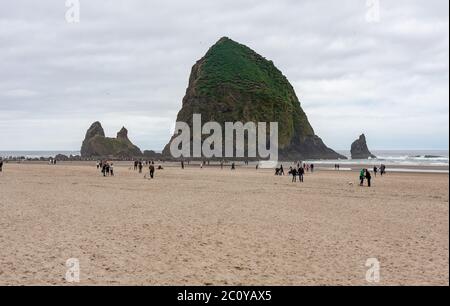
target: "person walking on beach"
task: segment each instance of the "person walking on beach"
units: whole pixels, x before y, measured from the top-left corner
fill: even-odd
[[[280,176],[284,176],[285,174],[284,169],[282,164],[280,168],[280,173],[279,174]]]
[[[236,166],[234,162],[233,161],[231,168],[232,171],[236,170]]]
[[[366,168],[366,173],[365,178],[366,178],[368,183],[368,187],[371,187],[371,181],[372,177],[369,170],[367,169]]]
[[[378,167],[375,166],[373,169],[374,175],[376,177],[378,173]]]
[[[134,170],[135,172],[138,168],[138,161],[136,161],[138,160],[134,161]]]
[[[386,174],[386,167],[383,163],[383,165],[381,165],[380,172],[381,177],[382,176]]]
[[[114,165],[112,162],[109,167],[109,170],[110,176],[114,176]]]
[[[110,166],[109,162],[106,162],[105,167],[106,167],[105,169],[105,173],[106,175],[104,176],[109,176],[110,174]]]
[[[150,178],[152,179],[154,178],[155,170],[155,166],[152,164],[150,164],[149,168]]]
[[[299,182],[303,183],[304,181],[304,179],[305,171],[303,167],[300,167],[298,171],[299,178]]]
[[[292,175],[292,180],[293,184],[295,182],[297,182],[297,170],[292,168],[291,166],[289,173],[289,175]]]
[[[139,162],[138,166],[139,170],[139,173],[142,173],[143,166],[142,162]]]
[[[0,160],[0,172],[2,172],[3,166],[3,160]]]
[[[182,160],[181,163],[181,167],[184,171],[185,167],[184,160]]]
[[[310,168],[311,166],[311,173],[315,173],[314,172],[315,165],[313,164],[311,164]]]

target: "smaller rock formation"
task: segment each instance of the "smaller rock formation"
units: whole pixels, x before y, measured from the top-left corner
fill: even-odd
[[[367,159],[371,158],[374,159],[377,157],[371,153],[368,148],[366,138],[364,134],[359,137],[359,139],[354,142],[351,147],[351,153],[352,159]]]
[[[54,158],[55,160],[60,161],[68,161],[71,159],[67,156],[62,154],[57,154]]]
[[[149,150],[145,150],[143,154],[145,159],[156,160],[162,159],[163,157],[164,156],[160,153],[156,153],[155,151]]]
[[[105,157],[112,158],[128,158],[141,157],[142,153],[140,149],[131,142],[128,137],[128,131],[124,126],[117,134],[117,138],[109,138],[105,136],[105,133],[100,122],[94,122],[88,130],[84,141],[83,142],[81,150],[81,156],[84,158],[101,158]]]

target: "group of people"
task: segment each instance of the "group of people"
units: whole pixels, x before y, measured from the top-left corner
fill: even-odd
[[[283,165],[281,165],[280,168],[276,168],[275,171],[275,175],[278,176],[284,176],[285,174]]]
[[[114,164],[106,161],[99,161],[97,164],[97,169],[100,170],[101,170],[102,175],[105,177],[110,176],[114,176]]]
[[[207,166],[210,166],[210,161],[201,161],[200,164],[200,169],[202,169]],[[187,163],[188,165],[190,164],[189,161],[185,162],[184,160],[181,160],[181,169],[185,169]],[[220,166],[221,170],[223,170],[225,166],[226,162],[227,164],[229,163],[224,160],[221,160],[220,162]],[[236,170],[236,164],[237,163],[233,162],[231,164],[231,170]],[[248,165],[248,162],[245,162],[245,165]]]
[[[374,169],[375,177],[378,173],[379,172],[381,176],[385,175],[386,173],[386,167],[383,163],[380,167],[381,168],[379,168],[375,166]]]
[[[296,168],[291,167],[289,173],[293,178],[292,177],[292,182],[297,182],[297,177],[298,175],[299,182],[304,182],[305,168],[301,166],[299,166]]]
[[[309,172],[313,173],[315,169],[315,165],[314,164],[310,164],[298,162],[296,166],[294,167],[290,167],[288,174],[288,175],[292,175],[293,179],[292,180],[293,182],[297,182],[297,177],[299,178],[299,182],[304,182],[304,177],[307,172]],[[282,164],[280,167],[275,169],[275,175],[278,176],[284,176],[285,174],[284,169]]]
[[[364,186],[365,179],[366,181],[367,179],[368,187],[371,187],[371,184],[372,176],[369,170],[367,169],[362,169],[360,172],[360,186]]]
[[[147,161],[138,160],[134,161],[134,171],[138,171],[139,173],[143,173],[144,163],[147,167],[148,164],[149,174],[149,178],[152,179],[154,178],[156,170],[154,161]],[[159,170],[163,170],[163,167],[161,166],[158,167]],[[182,163],[182,167],[184,170],[184,160]],[[145,178],[147,178],[147,175],[145,175]]]
[[[315,169],[315,165],[313,164],[303,163],[303,167],[299,161],[297,165],[298,168],[302,167],[305,172],[309,172],[313,173]]]
[[[360,172],[360,186],[364,186],[364,182],[367,181],[368,187],[371,187],[372,185],[372,175],[368,169],[362,169]],[[374,166],[373,171],[374,176],[376,177],[379,172],[381,176],[382,176],[386,174],[386,166],[383,164],[382,164],[379,169],[377,166]]]
[[[141,161],[136,161],[138,160],[134,161],[134,171],[139,171],[139,173],[142,173],[143,169],[143,162]]]

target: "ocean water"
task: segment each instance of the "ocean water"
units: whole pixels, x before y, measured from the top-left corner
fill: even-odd
[[[72,156],[80,155],[80,151],[0,151],[0,157],[4,158],[13,157],[23,157],[32,159],[37,158],[43,157],[46,158],[54,157],[59,154],[62,154],[67,156],[74,155]]]
[[[343,166],[347,164],[366,164],[380,165],[381,163],[392,166],[425,166],[430,167],[434,166],[439,167],[449,167],[449,150],[386,150],[384,151],[373,151],[372,153],[377,156],[377,159],[365,160],[348,160],[314,161],[314,163],[321,164],[329,164],[338,163]],[[36,158],[43,157],[47,158],[62,154],[67,156],[74,155],[72,156],[80,155],[80,151],[0,151],[0,157],[6,158],[9,157],[15,157]],[[349,157],[351,156],[349,151],[337,151],[343,155]]]
[[[405,166],[448,167],[449,165],[449,150],[385,150],[383,151],[372,151],[373,154],[378,157],[376,159],[362,160],[354,160],[350,159],[351,155],[349,151],[338,151],[338,153],[348,157],[348,160],[322,161],[315,161],[315,163],[322,164],[339,163],[340,165],[353,164],[377,165],[384,164],[388,166]]]

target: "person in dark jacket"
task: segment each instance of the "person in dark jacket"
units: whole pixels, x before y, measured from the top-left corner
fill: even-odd
[[[291,167],[289,173],[289,175],[292,175],[292,182],[297,182],[297,177],[298,173],[297,170]]]
[[[375,166],[373,169],[374,176],[376,177],[378,173],[378,167]]]
[[[299,182],[302,182],[303,184],[304,180],[305,171],[303,167],[300,167],[298,171],[299,178]]]
[[[371,181],[372,177],[370,172],[367,168],[366,171],[365,177],[368,183],[368,187],[371,187]]]
[[[152,164],[150,164],[149,169],[150,174],[150,178],[152,179],[154,178],[155,170],[155,166]]]

